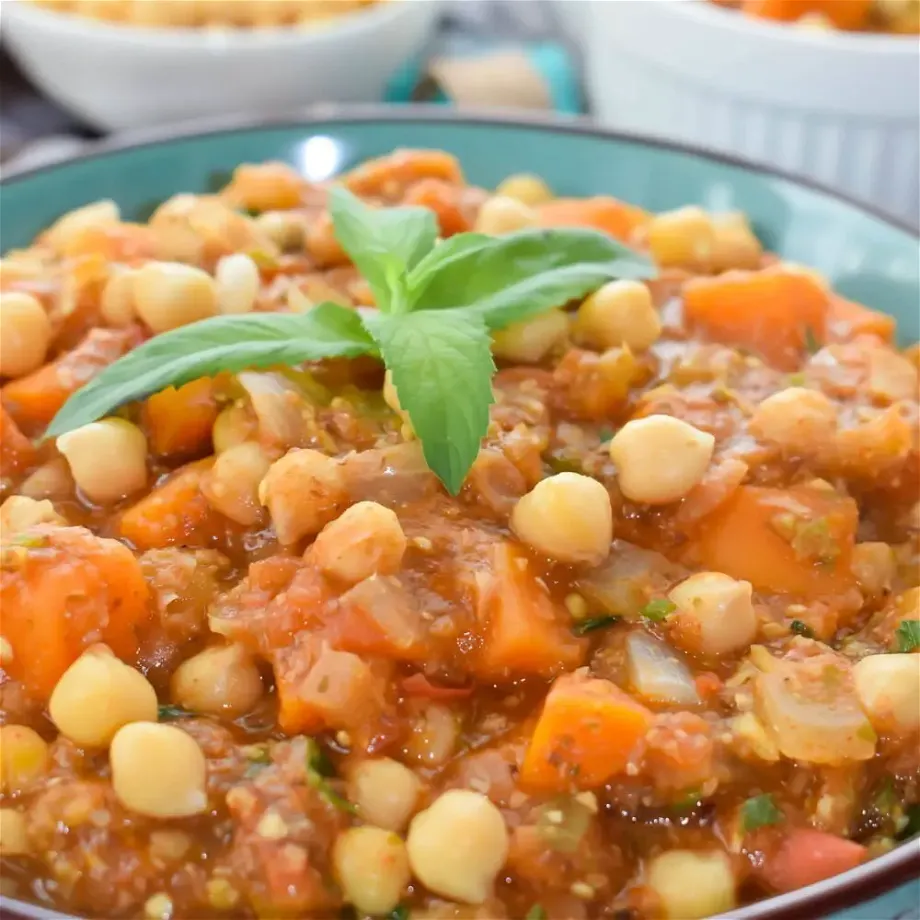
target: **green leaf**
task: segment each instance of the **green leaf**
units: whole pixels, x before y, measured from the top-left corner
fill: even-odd
[[[492,245],[496,238],[481,233],[470,232],[457,234],[437,243],[411,271],[408,281],[408,287],[414,301],[417,292],[422,291],[439,271],[446,270],[459,260],[467,258],[471,252]]]
[[[396,316],[369,312],[364,317],[365,325],[378,345],[387,367],[391,372],[401,406],[408,414],[429,467],[441,480],[451,494],[457,495],[478,452],[489,423],[489,407],[493,401],[491,377],[495,369],[490,348],[491,341],[484,323],[478,317],[449,312],[418,312]]]
[[[777,824],[784,820],[784,815],[776,805],[771,794],[763,794],[747,799],[741,806],[741,820],[744,831],[749,832],[765,826]]]
[[[800,620],[795,619],[790,622],[790,631],[797,635],[809,638],[814,638],[814,634],[812,629],[807,624]]]
[[[409,920],[410,912],[409,907],[403,904],[398,904],[387,916],[389,920]]]
[[[578,622],[572,626],[572,632],[578,636],[583,636],[601,629],[607,628],[619,622],[622,618],[617,615],[610,615],[587,618]]]
[[[906,653],[913,652],[920,647],[920,620],[902,620],[896,631],[897,648],[899,652]]]
[[[525,920],[547,920],[548,916],[546,910],[539,904],[534,904],[528,911],[525,916]]]
[[[170,721],[188,718],[195,718],[197,714],[182,707],[170,704],[163,704],[158,707],[158,721]]]
[[[668,615],[676,610],[676,605],[668,599],[662,598],[649,601],[640,611],[640,615],[649,620],[656,622],[662,622]]]
[[[329,804],[339,810],[351,814],[356,814],[357,810],[355,806],[336,791],[330,783],[330,779],[334,774],[334,769],[324,751],[314,739],[308,738],[306,752],[306,772],[307,784],[313,789]]]
[[[478,239],[472,244],[465,244],[461,235],[433,271],[419,265],[408,281],[416,309],[431,310],[465,307],[483,317],[490,329],[501,328],[584,296],[614,278],[640,279],[655,276],[654,266],[647,258],[630,250],[606,234],[591,230],[570,229],[529,230],[494,238],[487,244]]]
[[[408,303],[401,302],[406,298],[406,275],[434,246],[438,231],[435,215],[429,209],[417,207],[383,208],[377,209],[369,207],[344,188],[335,187],[330,191],[329,206],[336,238],[373,290],[378,308],[385,311],[399,312],[408,308]]]
[[[903,841],[920,834],[920,803],[906,805],[904,808],[904,823],[898,832],[897,837],[898,841]]]
[[[357,312],[331,303],[325,303],[299,314],[261,313],[215,317],[157,335],[110,366],[71,396],[52,421],[45,436],[53,437],[101,418],[126,403],[146,397],[170,386],[179,386],[192,380],[224,371],[235,372],[251,367],[263,368],[331,357],[351,357],[374,352],[373,344],[364,330]]]

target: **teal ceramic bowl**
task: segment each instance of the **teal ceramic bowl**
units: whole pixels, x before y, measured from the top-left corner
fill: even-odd
[[[817,267],[845,295],[897,317],[902,341],[911,342],[920,337],[920,246],[915,232],[831,192],[773,172],[695,150],[597,129],[578,122],[457,116],[441,109],[399,109],[324,113],[313,118],[248,125],[222,126],[204,132],[152,137],[141,143],[103,146],[85,156],[60,164],[8,176],[0,184],[0,250],[24,246],[59,214],[99,198],[115,198],[125,215],[144,216],[152,204],[179,191],[203,191],[220,174],[245,161],[283,160],[294,164],[311,180],[325,179],[361,161],[402,146],[443,148],[459,156],[471,182],[491,188],[512,172],[533,172],[543,176],[559,195],[611,194],[657,211],[694,203],[716,210],[740,209],[749,215],[764,244],[786,259]],[[838,920],[915,920],[920,917],[920,841],[916,837],[885,856],[820,884],[740,909],[730,915],[737,920],[808,920],[832,916]],[[0,914],[32,920],[61,916],[23,902],[0,897]]]

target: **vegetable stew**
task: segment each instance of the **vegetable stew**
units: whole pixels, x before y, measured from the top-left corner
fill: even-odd
[[[92,917],[612,918],[701,918],[830,877],[885,852],[920,828],[920,427],[917,346],[899,349],[892,319],[836,294],[817,272],[766,253],[743,214],[711,214],[695,206],[657,215],[609,197],[559,198],[536,176],[513,175],[492,192],[466,183],[459,162],[442,151],[406,150],[363,164],[331,184],[312,185],[283,163],[241,164],[223,188],[172,197],[136,223],[104,200],[70,213],[0,263],[0,635],[0,853],[3,893]]]

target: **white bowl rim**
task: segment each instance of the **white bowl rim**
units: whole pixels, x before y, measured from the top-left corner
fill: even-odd
[[[791,43],[827,52],[895,54],[917,56],[920,48],[917,36],[874,32],[852,32],[836,29],[816,29],[796,27],[791,23],[774,21],[742,14],[735,10],[721,8],[707,0],[641,0],[697,21],[701,24],[730,31],[750,39],[762,39],[779,44]]]
[[[383,0],[368,7],[330,18],[313,27],[283,26],[240,28],[176,28],[130,25],[110,22],[44,8],[26,0],[16,0],[4,7],[6,19],[16,18],[35,27],[63,34],[73,40],[107,40],[128,45],[168,49],[172,51],[219,52],[282,48],[335,39],[347,39],[350,35],[378,27],[398,18],[413,5],[439,6],[442,0]]]

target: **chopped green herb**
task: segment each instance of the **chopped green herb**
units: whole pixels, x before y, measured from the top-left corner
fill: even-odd
[[[912,652],[920,648],[920,620],[903,620],[897,628],[896,633],[897,648],[899,652],[906,653]]]
[[[195,718],[197,714],[182,707],[170,704],[163,704],[158,707],[158,717],[159,721],[169,721],[187,718]]]
[[[810,354],[814,354],[820,350],[821,346],[814,331],[810,326],[806,325],[804,328],[804,341],[806,350]]]
[[[784,820],[784,815],[774,803],[772,795],[768,794],[763,794],[747,799],[741,807],[741,820],[744,831],[749,832],[765,826],[777,824]]]
[[[655,268],[647,257],[634,253],[608,235],[582,228],[533,229],[494,237],[474,233],[459,234],[436,244],[438,232],[434,212],[420,207],[373,208],[338,186],[330,190],[329,205],[335,236],[372,290],[378,310],[356,312],[328,301],[296,313],[258,313],[214,317],[157,335],[105,369],[70,397],[46,430],[45,437],[54,437],[108,415],[126,404],[204,376],[255,368],[290,366],[332,358],[382,357],[419,441],[427,464],[453,495],[458,494],[488,430],[494,368],[490,333],[589,294],[613,278],[643,279],[654,275]],[[209,185],[215,191],[231,180],[230,172],[214,172]]]
[[[528,911],[525,916],[525,920],[547,920],[548,915],[545,909],[539,904],[534,904]]]
[[[914,803],[904,807],[904,823],[898,832],[897,839],[900,841],[906,840],[920,834],[920,803]]]
[[[567,472],[579,473],[583,473],[584,469],[582,462],[576,459],[563,456],[551,456],[545,459],[546,466],[555,474]]]
[[[811,628],[804,622],[798,619],[794,619],[790,624],[790,631],[797,635],[809,638],[814,638],[814,634]]]
[[[388,915],[388,920],[409,920],[410,914],[409,908],[403,904],[398,904]]]
[[[672,809],[680,813],[691,811],[699,805],[702,799],[702,791],[698,788],[693,788],[688,790],[678,799],[671,805]]]
[[[330,779],[335,776],[334,768],[325,752],[314,739],[307,739],[306,758],[306,764],[307,784],[319,794],[327,803],[341,811],[351,814],[356,814],[356,807],[341,795],[331,786]]]
[[[579,637],[613,625],[620,621],[622,618],[616,615],[600,616],[587,618],[573,625],[572,632]]]
[[[599,430],[598,435],[600,439],[602,445],[608,443],[613,437],[615,432],[609,428],[604,427]]]
[[[787,381],[790,386],[802,387],[806,382],[806,375],[802,372],[795,372],[787,375]]]
[[[640,615],[649,620],[656,622],[660,622],[677,609],[675,604],[671,601],[665,598],[660,598],[651,601],[644,606],[640,611]]]

